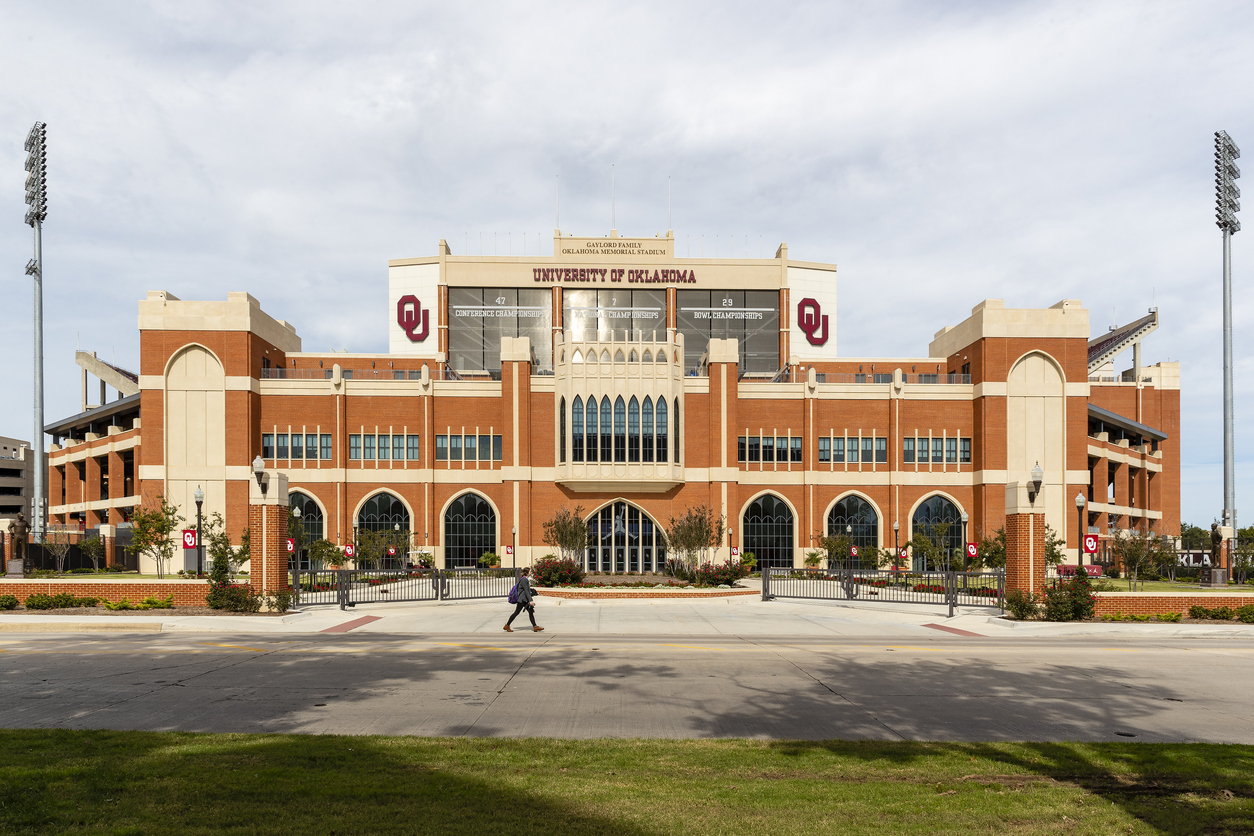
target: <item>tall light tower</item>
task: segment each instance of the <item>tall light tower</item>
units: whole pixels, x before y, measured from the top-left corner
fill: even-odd
[[[1240,157],[1239,148],[1225,131],[1215,132],[1216,202],[1216,222],[1223,234],[1223,379],[1224,433],[1224,499],[1223,524],[1236,530],[1234,455],[1234,431],[1232,365],[1231,266],[1231,235],[1241,229],[1236,215],[1240,208],[1239,198],[1240,192],[1234,181],[1240,177],[1240,171],[1234,160]]]
[[[43,273],[42,250],[42,223],[47,213],[46,178],[46,124],[36,121],[25,140],[25,149],[28,153],[25,166],[27,173],[25,202],[29,207],[24,220],[34,230],[34,257],[27,265],[26,272],[33,277],[34,291],[34,434],[32,440],[33,462],[32,533],[35,543],[42,543],[46,523],[45,484],[47,472],[44,441],[43,341],[42,287]]]

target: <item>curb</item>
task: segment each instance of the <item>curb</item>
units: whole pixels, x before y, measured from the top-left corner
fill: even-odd
[[[14,622],[0,623],[0,633],[21,632],[50,633],[71,632],[138,632],[153,633],[162,631],[164,625],[158,621],[152,622],[126,622],[102,623],[80,622]]]

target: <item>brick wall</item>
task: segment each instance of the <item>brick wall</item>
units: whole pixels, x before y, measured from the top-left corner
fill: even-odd
[[[114,602],[126,599],[133,603],[137,603],[150,596],[164,598],[173,595],[176,606],[203,606],[209,587],[205,581],[173,581],[157,580],[135,581],[69,580],[15,580],[11,581],[0,581],[0,595],[13,595],[24,602],[29,595],[39,593],[53,595],[61,593],[68,593],[81,597],[93,597]]]
[[[1029,514],[1007,514],[1005,527],[1006,543],[1006,590],[1019,589],[1040,592],[1045,588],[1045,522],[1043,513]],[[1029,553],[1033,558],[1029,562]]]
[[[1151,615],[1162,613],[1180,613],[1186,617],[1190,606],[1199,605],[1213,608],[1225,605],[1234,609],[1247,605],[1254,605],[1254,594],[1212,593],[1201,593],[1192,595],[1171,593],[1107,593],[1097,593],[1095,611],[1098,616],[1120,613],[1124,614]]]

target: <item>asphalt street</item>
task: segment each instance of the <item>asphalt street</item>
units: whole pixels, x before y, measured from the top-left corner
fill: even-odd
[[[1247,638],[983,637],[916,629],[924,635],[879,639],[863,636],[626,636],[535,633],[392,635],[381,632],[290,634],[0,634],[0,690],[5,726],[199,731],[500,736],[699,738],[986,740],[1119,740],[1253,743],[1254,641]]]

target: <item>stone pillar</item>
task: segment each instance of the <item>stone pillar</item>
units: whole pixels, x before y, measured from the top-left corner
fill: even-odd
[[[1229,577],[1231,577],[1232,561],[1234,555],[1231,552],[1235,535],[1234,529],[1230,526],[1221,526],[1218,528],[1221,539],[1219,557],[1219,567],[1229,571]]]
[[[1006,485],[1005,499],[1006,571],[1006,590],[1018,589],[1035,594],[1042,594],[1045,588],[1046,565],[1044,495],[1037,495],[1035,505],[1028,500],[1028,484],[1013,482]]]
[[[249,523],[251,550],[250,559],[250,583],[254,592],[261,594],[270,594],[288,586],[288,555],[286,550],[289,508],[287,475],[276,471],[266,471],[263,475],[267,490],[263,496],[255,477],[249,480]]]
[[[99,530],[99,538],[103,547],[103,563],[106,568],[116,563],[115,555],[116,533],[116,526],[111,524],[101,524]]]

